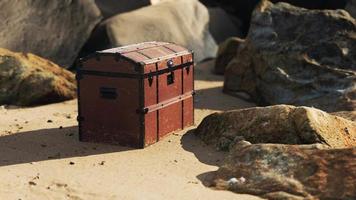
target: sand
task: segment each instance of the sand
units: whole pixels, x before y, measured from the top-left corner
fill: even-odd
[[[77,113],[76,100],[66,102],[30,108],[0,107],[0,199],[19,199],[23,200],[60,199],[90,200],[95,199],[132,199],[136,200],[173,199],[200,199],[204,200],[229,199],[240,199],[244,200],[261,199],[250,195],[236,194],[226,191],[218,191],[205,187],[202,183],[209,172],[217,170],[224,153],[215,151],[213,147],[205,145],[188,129],[172,134],[161,141],[145,149],[134,149],[118,146],[89,143],[83,143],[78,141],[76,117]],[[197,125],[208,114],[218,111],[254,106],[250,103],[221,93],[223,77],[211,74],[212,61],[207,63],[197,66],[195,87],[197,91],[195,116]]]

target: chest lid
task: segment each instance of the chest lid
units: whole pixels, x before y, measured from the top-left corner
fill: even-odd
[[[109,49],[97,52],[100,54],[118,54],[131,60],[137,63],[141,63],[148,64],[157,62],[160,60],[162,60],[189,54],[192,52],[185,48],[175,44],[166,42],[158,42],[154,41],[152,42],[147,42],[129,45],[127,46]]]
[[[192,51],[173,43],[151,41],[153,42],[146,42],[135,44],[114,48],[98,51],[93,54],[81,59],[81,65],[84,70],[95,70],[103,71],[118,72],[125,71],[129,73],[133,73],[137,72],[146,73],[151,72],[157,70],[162,70],[169,67],[176,66],[186,64],[192,64],[193,60]],[[131,67],[127,64],[122,65],[122,62],[120,65],[120,60],[127,62],[132,63]],[[154,66],[156,64],[160,65],[156,70]],[[143,70],[139,70],[140,67]],[[171,66],[169,65],[171,61]],[[122,68],[127,68],[126,70]]]

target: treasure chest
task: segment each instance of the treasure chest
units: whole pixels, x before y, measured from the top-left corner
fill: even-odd
[[[170,133],[184,128],[193,125],[194,119],[193,97],[194,93],[194,64],[192,51],[175,44],[163,42],[145,42],[137,44],[100,51],[79,60],[77,73],[78,95],[78,109],[79,137],[80,141],[108,143],[141,148],[154,143]]]

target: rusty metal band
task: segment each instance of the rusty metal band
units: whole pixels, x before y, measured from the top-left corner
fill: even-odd
[[[98,76],[113,77],[132,78],[137,79],[141,78],[141,79],[150,77],[157,76],[167,73],[168,73],[175,70],[180,69],[194,65],[193,64],[193,62],[189,62],[182,64],[168,68],[157,71],[144,74],[132,74],[116,72],[107,72],[101,71],[87,70],[79,69],[77,72],[77,79],[79,79],[83,76],[81,75],[91,75]]]
[[[138,113],[145,114],[156,111],[163,108],[167,107],[171,105],[179,102],[189,98],[196,94],[194,90],[192,91],[191,91],[181,95],[175,97],[161,102],[160,103],[145,107],[137,110]]]
[[[108,53],[121,54],[125,54],[134,52],[138,51],[152,48],[161,47],[161,46],[169,44],[170,43],[162,43],[158,44],[156,43],[152,43],[152,46],[148,46],[141,48],[135,48],[131,50],[124,51],[120,51],[121,50],[125,50],[125,48],[118,49],[121,47],[116,48],[112,48],[113,50],[116,49],[119,51],[97,51],[96,53]],[[134,47],[134,46],[128,47],[126,47],[126,49]],[[140,45],[135,44],[135,46],[138,46]]]

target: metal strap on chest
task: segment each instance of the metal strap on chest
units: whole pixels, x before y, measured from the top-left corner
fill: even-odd
[[[193,91],[187,92],[183,94],[172,98],[161,102],[157,104],[151,105],[137,110],[137,113],[146,114],[151,112],[156,111],[163,108],[178,102],[182,101],[191,97],[196,94],[195,93],[194,89]]]

